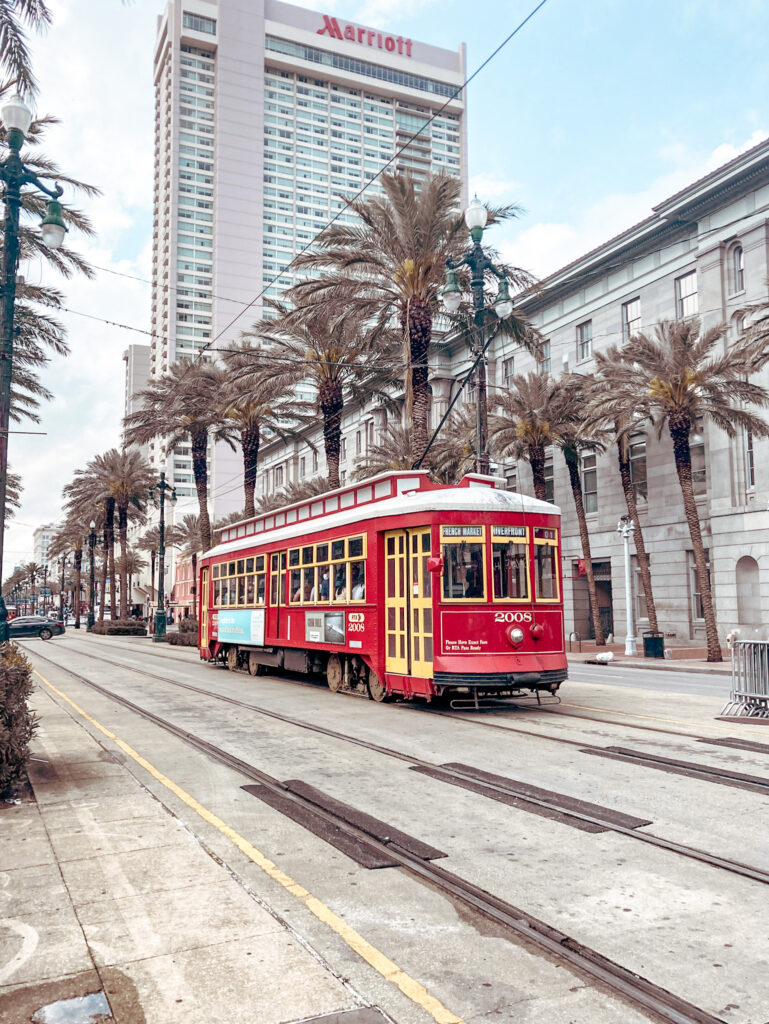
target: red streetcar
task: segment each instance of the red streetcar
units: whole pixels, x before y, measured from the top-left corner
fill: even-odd
[[[391,697],[435,699],[444,696],[477,702],[480,697],[520,695],[522,690],[555,692],[566,676],[560,548],[560,513],[551,504],[496,488],[494,478],[468,475],[456,486],[434,485],[422,471],[388,473],[223,529],[220,543],[200,561],[199,642],[201,658],[258,674],[270,668],[325,674],[330,688],[368,694],[377,702]]]

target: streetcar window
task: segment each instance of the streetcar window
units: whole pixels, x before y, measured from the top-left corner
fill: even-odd
[[[299,548],[289,551],[289,566],[296,566],[300,564],[300,553]]]
[[[262,606],[265,602],[266,586],[266,577],[264,573],[260,573],[255,577],[256,581],[256,603]]]
[[[314,548],[312,546],[302,547],[302,565],[307,565],[313,563]]]
[[[348,540],[348,554],[350,558],[360,558],[363,554],[363,537],[355,537]]]
[[[271,596],[270,601],[272,606],[275,607],[279,605],[279,577],[277,571],[273,570],[271,578]]]
[[[246,596],[246,577],[239,577],[237,581],[238,586],[237,591],[237,603],[240,605],[244,605]]]
[[[242,575],[244,572],[244,559],[239,559],[236,564],[237,568],[237,575]]]
[[[302,571],[303,575],[302,580],[302,598],[305,603],[315,601],[315,572],[314,568],[304,568]]]
[[[286,561],[287,557],[286,552],[282,552],[280,556],[280,566],[281,570],[286,570]]]
[[[219,576],[219,571],[220,567],[218,563],[213,566],[213,578],[218,580]]]
[[[333,600],[336,602],[345,602],[347,599],[347,564],[343,563],[332,566],[333,572]]]
[[[229,604],[229,582],[225,580],[221,584],[221,605],[225,607]]]
[[[246,604],[251,607],[254,604],[255,590],[255,578],[252,574],[246,577],[247,584],[246,593]]]
[[[328,601],[330,596],[330,568],[328,564],[318,565],[317,573],[318,575],[318,593],[316,599],[319,602],[323,603]],[[327,553],[328,546],[324,545],[324,547]]]
[[[220,589],[221,585],[218,579],[214,581],[214,606],[218,606],[220,603]]]
[[[292,604],[296,604],[301,603],[302,596],[301,577],[301,570],[297,569],[292,569],[289,574],[289,584],[290,600]]]
[[[516,543],[512,541],[495,541],[492,544],[493,586],[495,599],[518,600],[527,600],[528,594],[527,548],[525,543]]]
[[[230,562],[228,568],[229,576],[235,576],[236,564],[235,562]]]
[[[329,547],[327,543],[317,545],[316,552],[316,561],[320,563],[328,561],[328,553]]]
[[[477,600],[481,601],[485,599],[484,550],[484,543],[461,541],[463,542],[443,544],[444,571],[443,576],[443,598],[447,600]]]
[[[278,554],[273,554],[271,557],[271,567],[273,572],[277,572],[278,568],[278,558],[279,558]]]
[[[557,561],[557,549],[554,545],[538,544],[536,548],[536,597],[540,600],[558,600]]]
[[[245,570],[246,573],[252,573],[254,570],[254,560],[255,559],[251,558],[246,559]]]
[[[255,566],[256,572],[263,572],[265,568],[265,556],[257,556],[255,562]]]
[[[343,540],[332,541],[332,560],[340,560],[345,558],[345,541]]]
[[[431,539],[430,532],[426,532],[422,534],[422,542],[421,546],[423,552],[430,553],[431,549]]]
[[[364,560],[350,563],[350,600],[355,601],[361,601],[365,600],[365,570],[366,568]]]

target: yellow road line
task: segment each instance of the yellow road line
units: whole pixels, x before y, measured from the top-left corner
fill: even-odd
[[[114,733],[99,722],[36,670],[33,670],[43,683],[65,701],[87,721],[116,744],[119,748],[208,823],[217,829],[235,845],[242,853],[270,877],[303,903],[312,914],[335,932],[352,949],[384,978],[395,985],[409,999],[428,1013],[437,1024],[464,1024],[463,1020],[444,1006],[421,985],[347,924],[326,905],[310,893],[236,831],[161,772]]]

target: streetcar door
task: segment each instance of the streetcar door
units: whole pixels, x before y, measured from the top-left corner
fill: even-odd
[[[433,609],[432,590],[433,580],[427,564],[431,553],[431,532],[429,527],[409,530],[409,548],[410,570],[409,576],[410,632],[410,675],[422,678],[433,678]]]
[[[209,638],[208,619],[209,621],[209,567],[203,567],[201,577],[201,589],[202,587],[200,616],[201,628],[201,647],[208,646]]]
[[[408,614],[407,580],[408,576],[408,533],[404,531],[396,531],[384,534],[385,556],[385,636],[386,672],[402,675],[409,675]]]

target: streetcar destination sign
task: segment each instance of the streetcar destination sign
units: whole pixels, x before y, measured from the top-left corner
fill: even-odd
[[[483,526],[443,526],[442,533],[444,537],[478,537],[482,536],[483,530]]]

